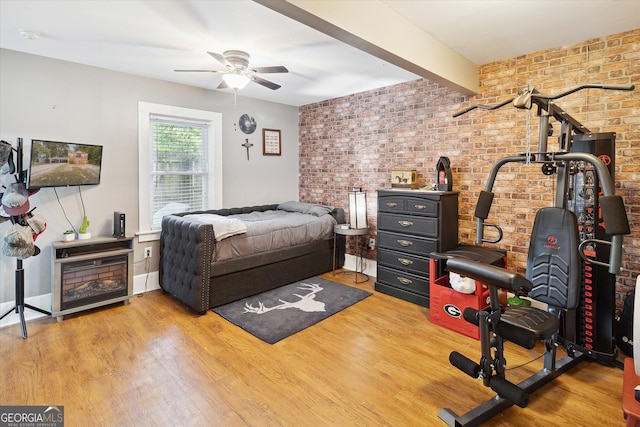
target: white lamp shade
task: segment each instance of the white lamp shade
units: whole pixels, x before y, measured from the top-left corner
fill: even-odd
[[[223,75],[222,78],[229,87],[233,89],[242,89],[247,85],[250,80],[247,76],[239,73],[229,73]]]
[[[368,228],[366,215],[367,211],[366,200],[366,193],[362,191],[349,191],[349,208],[350,228],[355,229]]]

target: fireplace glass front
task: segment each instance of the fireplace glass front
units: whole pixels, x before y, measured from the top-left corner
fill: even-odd
[[[62,264],[61,273],[61,309],[65,310],[115,298],[127,295],[127,287],[128,255],[118,255],[94,259],[69,262]]]

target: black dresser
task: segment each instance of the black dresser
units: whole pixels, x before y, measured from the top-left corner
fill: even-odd
[[[377,258],[377,279],[375,285],[376,290],[429,308],[429,253],[434,252],[441,252],[454,249],[458,246],[458,192],[427,191],[415,190],[379,190],[378,195],[377,236],[378,243]]]

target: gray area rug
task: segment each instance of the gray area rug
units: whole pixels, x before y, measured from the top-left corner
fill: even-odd
[[[371,295],[370,292],[354,288],[316,277],[313,277],[212,309],[216,313],[267,343],[273,344],[310,326],[321,321]]]

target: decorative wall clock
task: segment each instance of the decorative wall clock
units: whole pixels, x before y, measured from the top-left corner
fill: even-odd
[[[240,128],[243,133],[247,134],[251,134],[256,130],[257,124],[255,119],[247,114],[243,114],[240,118],[238,123]]]

